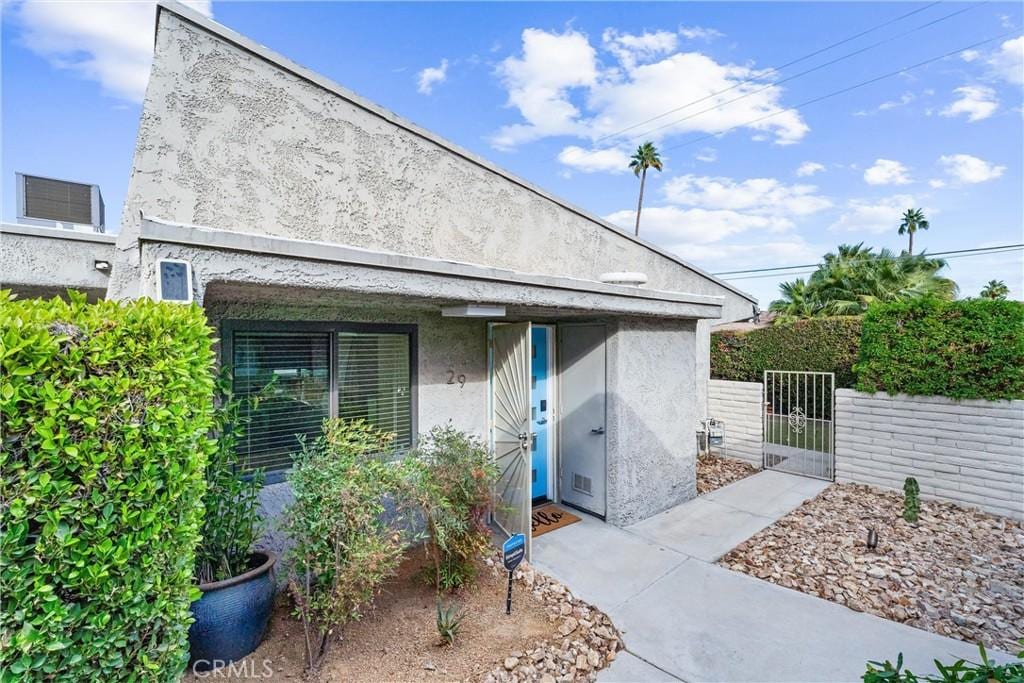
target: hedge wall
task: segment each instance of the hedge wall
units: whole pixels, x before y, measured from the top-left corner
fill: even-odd
[[[934,395],[960,399],[1024,399],[1024,302],[971,299],[958,301],[937,301],[931,300],[875,305],[870,307],[864,318],[860,358],[856,366],[858,390],[868,392],[883,391],[891,394]]]
[[[836,373],[836,387],[852,387],[854,383],[853,365],[857,361],[861,331],[861,319],[857,317],[832,317],[811,319],[779,324],[746,332],[723,331],[711,335],[711,376],[717,379],[762,382],[764,370],[800,370]]]
[[[0,617],[0,679],[66,681],[177,680],[186,664],[190,601],[193,597],[193,549],[198,541],[213,392],[211,332],[200,308],[147,301],[86,303],[84,296],[72,294],[70,301],[16,300],[0,290],[0,354],[4,376],[0,390],[3,438],[0,454]]]

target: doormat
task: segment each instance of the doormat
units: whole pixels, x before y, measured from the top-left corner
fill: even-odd
[[[553,530],[578,522],[581,518],[552,503],[548,503],[534,509],[531,516],[532,524],[532,536],[536,537]]]

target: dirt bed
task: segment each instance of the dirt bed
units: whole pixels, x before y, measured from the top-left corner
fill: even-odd
[[[443,599],[445,604],[457,604],[466,615],[454,647],[441,646],[436,627],[436,598],[433,588],[419,578],[424,558],[418,551],[407,558],[396,577],[387,583],[373,610],[358,622],[345,626],[343,641],[334,643],[317,673],[305,674],[302,624],[290,615],[290,599],[280,595],[265,640],[253,654],[233,666],[234,672],[225,667],[202,678],[186,676],[185,681],[244,679],[271,670],[273,680],[301,680],[322,682],[439,681],[554,680],[571,667],[571,680],[592,680],[598,669],[610,663],[621,643],[606,616],[572,598],[565,588],[525,566],[514,583],[512,615],[504,614],[508,575],[491,561],[481,564],[479,576],[473,588]],[[584,613],[593,623],[586,630]],[[584,642],[592,643],[594,654],[587,658],[591,650]],[[571,644],[571,639],[580,639],[579,648]],[[566,629],[566,620],[572,621],[573,629]],[[593,630],[609,637],[603,641]],[[584,652],[583,661],[577,661],[580,650]],[[545,672],[545,662],[554,668]]]
[[[912,525],[901,518],[903,495],[862,485],[840,484],[831,486],[815,498],[731,551],[718,562],[733,570],[928,631],[1014,653],[1021,649],[1017,641],[1024,636],[1024,529],[1019,522],[942,502],[922,500],[920,520]],[[865,547],[869,527],[877,530],[880,542],[874,551]]]
[[[756,473],[759,469],[746,462],[736,459],[714,455],[700,455],[697,461],[697,489],[698,495],[705,494]]]

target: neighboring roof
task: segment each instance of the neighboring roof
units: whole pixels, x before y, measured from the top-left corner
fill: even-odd
[[[749,320],[719,324],[712,327],[713,332],[731,331],[734,332],[746,332],[771,326],[778,314],[768,311],[759,311],[756,316]]]
[[[495,165],[491,162],[420,126],[362,97],[331,80],[291,60],[239,33],[174,0],[158,0],[157,25],[160,12],[166,10],[249,53],[328,91],[352,104],[479,166],[572,212],[691,271],[755,304],[758,300],[751,295],[691,264],[650,242],[630,234],[605,220],[544,190],[537,186]]]

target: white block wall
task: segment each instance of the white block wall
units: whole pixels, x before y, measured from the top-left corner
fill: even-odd
[[[840,388],[836,393],[836,481],[865,483],[900,490],[907,476],[918,479],[923,496],[943,499],[1024,520],[1024,401],[953,400],[941,397],[893,396],[884,393],[866,394]]]
[[[763,424],[761,411],[763,392],[761,383],[742,382],[713,379],[708,383],[708,416],[725,421],[727,455],[748,461],[758,466],[762,464],[762,434]]]

